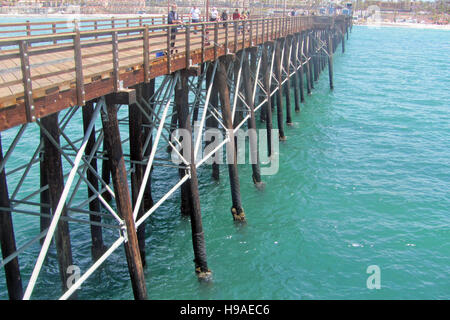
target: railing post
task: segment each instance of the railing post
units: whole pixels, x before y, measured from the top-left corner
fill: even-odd
[[[205,60],[205,50],[206,32],[206,27],[205,23],[202,23],[202,38],[201,55],[201,62],[203,63]]]
[[[114,91],[117,92],[120,88],[119,67],[119,56],[118,39],[118,35],[117,31],[113,31],[115,32],[112,32],[112,39],[113,59],[113,81]]]
[[[245,26],[246,22],[244,19],[242,22],[242,49],[246,48],[245,47]]]
[[[270,40],[273,40],[274,28],[275,20],[273,17],[271,20],[271,29]]]
[[[227,21],[225,23],[225,46],[224,44],[225,48],[225,54],[228,54],[229,49],[228,46],[228,40],[229,32],[228,27],[229,25]]]
[[[185,38],[186,44],[185,42],[186,50],[185,48],[186,56],[186,68],[190,67],[192,64],[190,52],[190,24],[188,24],[187,26],[186,24]]]
[[[144,58],[143,56],[144,64],[144,82],[147,83],[150,81],[150,70],[149,51],[149,27],[150,26],[146,25],[145,26],[143,34],[143,52]]]
[[[31,36],[31,25],[29,20],[27,20],[26,23],[26,33],[28,37]]]
[[[234,51],[236,54],[237,50],[237,40],[238,36],[239,22],[240,21],[237,20],[233,21],[234,29]]]
[[[218,57],[218,38],[219,26],[219,22],[216,21],[215,23],[214,36],[214,59],[215,61]]]
[[[28,50],[28,45],[26,41],[19,41],[19,47],[21,64],[22,74],[22,78],[24,90],[24,95],[25,107],[27,122],[32,122],[36,120],[35,115],[35,110],[33,98],[32,93],[32,83]]]
[[[265,41],[265,18],[263,18],[262,21],[262,43],[266,42]]]
[[[259,32],[259,19],[257,19],[256,22],[256,45],[259,41],[258,42],[259,38],[258,40]]]
[[[85,103],[85,96],[84,81],[82,61],[81,43],[81,39],[78,20],[75,25],[74,48],[75,67],[76,81],[77,106],[83,106]]]
[[[55,35],[56,33],[56,24],[54,23],[52,23],[52,34]],[[57,41],[55,38],[53,41],[53,44],[56,44],[57,42]]]
[[[171,45],[172,47],[171,40],[171,36],[172,38],[171,31],[172,33],[171,27],[168,26],[167,29],[167,56],[168,72],[170,75],[171,71]]]
[[[249,34],[250,32],[249,46],[250,48],[253,44],[253,32],[254,20],[251,20],[249,21],[250,25],[250,30]]]

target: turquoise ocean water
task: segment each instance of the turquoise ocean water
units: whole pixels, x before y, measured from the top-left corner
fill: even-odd
[[[280,144],[280,168],[277,175],[262,177],[267,187],[262,193],[253,187],[250,165],[240,165],[241,192],[248,223],[244,226],[234,225],[229,209],[231,204],[227,170],[222,166],[220,184],[210,180],[210,168],[204,167],[199,171],[201,203],[209,267],[213,272],[213,281],[207,284],[199,283],[194,275],[190,222],[179,215],[179,192],[171,197],[150,219],[147,225],[147,255],[146,280],[150,299],[450,299],[450,35],[449,31],[394,28],[372,28],[354,26],[344,55],[338,47],[334,60],[334,91],[329,91],[327,70],[322,73],[311,96],[307,96],[300,113],[294,115],[294,126],[286,128],[287,141]],[[118,249],[108,260],[78,291],[78,297],[84,299],[133,299],[123,249]],[[55,251],[52,247],[32,298],[58,298],[59,278]],[[70,224],[75,259],[83,271],[90,266],[89,233],[87,225]],[[16,236],[22,243],[39,230],[38,219],[15,215]],[[156,168],[153,175],[155,198],[159,198],[165,185],[176,183],[178,177],[175,170]],[[36,244],[20,257],[24,285],[28,281],[39,248]],[[370,290],[366,287],[367,267],[377,264],[381,271],[381,290]],[[36,139],[29,134],[19,145],[21,151],[16,157],[30,157],[26,139]],[[37,173],[23,188],[32,191],[39,180]],[[0,299],[7,299],[3,274],[0,278]],[[113,231],[105,230],[104,235],[106,243],[112,244]],[[13,135],[6,132],[1,135],[3,144],[10,142]],[[73,130],[80,130],[75,121]]]

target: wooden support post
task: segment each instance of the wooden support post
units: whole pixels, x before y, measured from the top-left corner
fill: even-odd
[[[286,106],[286,123],[289,127],[293,125],[292,120],[291,110],[290,81],[290,63],[289,58],[291,50],[291,45],[289,45],[290,39],[291,38],[287,36],[285,39],[284,44],[284,55],[282,63],[284,64],[284,68],[286,72],[287,76],[286,81],[284,86],[284,90]]]
[[[191,185],[189,181],[185,181],[180,188],[180,195],[181,199],[180,208],[181,214],[184,216],[192,216],[193,212],[192,194],[191,189]],[[182,128],[180,120],[183,115],[181,114],[182,110],[185,106],[185,104],[188,100],[188,87],[180,89],[180,83],[177,83],[175,87],[175,104],[176,112],[175,116],[178,121],[180,130]],[[186,173],[186,168],[181,167],[178,169],[180,180],[184,177]],[[186,158],[186,152],[183,148],[180,153]],[[175,127],[170,129],[176,130]],[[184,144],[189,146],[189,141],[188,144]],[[176,126],[176,121],[174,124]],[[186,93],[183,91],[186,90]],[[174,119],[174,116],[171,117]],[[185,138],[183,135],[183,139]],[[186,99],[186,101],[183,100]],[[188,106],[185,107],[188,108]]]
[[[318,54],[319,54],[317,50],[318,48],[318,42],[316,38],[318,36],[317,33],[318,32],[315,32],[315,36],[312,39],[312,45],[313,53],[312,51],[313,61],[314,79],[315,82],[317,82],[319,78],[319,71]]]
[[[170,134],[172,134],[174,130],[176,130],[177,127],[178,117],[176,108],[173,108],[172,111],[170,127],[169,128]],[[169,144],[167,147],[167,152],[169,152],[169,154],[172,150],[172,148]]]
[[[271,73],[271,69],[269,64],[268,53],[268,45],[263,45],[263,50],[261,59],[262,59],[261,63],[263,68],[264,76],[264,88],[268,94],[266,96],[267,102],[263,111],[266,115],[266,120],[267,140],[268,156],[270,157],[272,153],[272,142],[271,138],[272,130],[272,100],[270,95],[271,91],[270,82]]]
[[[3,260],[4,259],[16,251],[16,245],[11,212],[8,210],[0,210],[0,242]],[[9,298],[11,300],[20,300],[23,296],[23,290],[18,257],[16,257],[4,266],[6,282]],[[0,173],[0,207],[5,208],[10,208],[10,202],[5,171],[5,167]],[[0,137],[0,162],[3,162],[3,156],[1,140],[1,135]]]
[[[283,90],[282,81],[281,48],[283,44],[281,40],[275,42],[275,70],[278,83],[278,90],[276,94],[277,95],[276,99],[277,103],[277,119],[279,134],[279,139],[283,141],[287,139],[286,138],[284,133],[283,116],[283,107],[282,98]]]
[[[248,120],[249,135],[250,145],[250,157],[252,165],[252,175],[253,181],[256,187],[260,189],[264,187],[264,185],[261,180],[260,166],[260,162],[258,152],[258,148],[256,128],[256,122],[254,110],[253,92],[252,91],[253,85],[251,77],[250,65],[248,55],[245,54],[243,64],[243,80],[245,96],[246,103],[250,110],[250,117]],[[257,70],[253,70],[254,73]]]
[[[309,57],[308,64],[309,80],[309,84],[310,90],[314,89],[313,67],[313,57],[314,51],[310,35],[307,36],[308,42],[308,59]],[[311,93],[311,91],[307,92],[310,93]]]
[[[106,149],[105,142],[103,147],[104,153],[104,158],[102,162],[102,180],[108,185],[110,184],[111,178],[110,171],[111,173],[111,166],[109,156]],[[109,202],[113,199],[109,191],[105,190],[102,194],[102,196],[105,200],[105,201]],[[107,187],[104,184],[103,187]]]
[[[342,29],[341,37],[342,49],[342,53],[345,53],[345,41],[344,32]]]
[[[291,58],[292,63],[293,61],[294,68],[293,83],[294,81],[293,87],[294,85],[294,96],[295,108],[295,112],[300,112],[300,107],[298,77],[299,72],[298,69],[298,52],[297,48],[298,44],[298,39],[297,35],[294,35],[292,44],[293,48]]]
[[[237,82],[238,76],[240,69],[240,62],[243,58],[245,54],[249,54],[244,50],[240,50],[242,51],[237,52],[235,56],[234,71],[234,83],[236,92],[239,92],[239,88],[235,87],[237,86]],[[243,106],[242,102],[239,98],[237,99],[236,110],[234,116],[234,121],[233,126],[235,127],[242,121],[243,117],[243,111],[242,113]],[[242,70],[241,72],[241,80],[239,84],[239,86],[241,86],[243,81],[242,80]]]
[[[40,193],[40,201],[41,205],[40,209],[40,213],[49,215],[51,214],[50,205],[50,199],[48,187],[48,188]],[[44,164],[44,152],[42,147],[40,155],[40,187],[43,188],[48,186],[47,170]],[[40,232],[42,232],[49,227],[51,222],[50,218],[41,215],[40,220]],[[40,138],[43,147],[43,142],[44,134],[41,128],[40,133]],[[40,244],[42,245],[45,239],[46,238],[40,238]]]
[[[186,144],[190,146],[190,158],[188,158],[189,164],[185,170],[185,173],[190,173],[190,179],[184,184],[188,184],[190,192],[189,196],[192,208],[190,212],[192,237],[194,256],[195,270],[199,279],[206,280],[211,277],[211,272],[208,268],[207,263],[206,249],[203,230],[199,195],[198,184],[195,161],[194,146],[192,139],[192,130],[190,122],[190,117],[188,99],[188,83],[187,74],[181,71],[181,76],[179,82],[175,87],[175,97],[178,109],[179,127],[190,133],[190,144]],[[185,149],[182,154],[186,154]]]
[[[141,162],[143,161],[143,146],[144,142],[143,129],[143,116],[141,111],[136,104],[129,104],[129,129],[130,151],[130,161]],[[144,168],[141,163],[131,164],[133,169],[131,173],[131,186],[133,209],[136,205],[139,192],[143,180]],[[143,267],[146,265],[145,242],[145,223],[138,227],[137,233],[140,255]],[[142,87],[145,85],[138,85],[136,88],[136,92],[137,98],[140,98],[142,94]],[[137,221],[144,215],[144,206],[140,205],[137,217]]]
[[[328,63],[329,75],[329,79],[330,89],[332,89],[334,88],[333,81],[333,54],[332,49],[333,43],[332,39],[331,30],[328,35],[328,41],[327,45],[328,49]]]
[[[219,110],[218,92],[216,87],[213,85],[211,92],[210,101],[209,103],[218,110]],[[214,128],[218,128],[218,123],[216,118],[211,115],[209,115],[206,120],[206,129]],[[217,181],[220,179],[220,171],[219,164],[214,161],[212,164],[212,178]],[[212,78],[213,68],[213,64],[209,64],[209,66],[206,75],[206,88],[208,88],[213,80]],[[208,140],[205,144],[205,148],[213,142]],[[213,155],[212,158],[215,159],[215,155]]]
[[[117,116],[117,105],[107,101],[106,113],[102,109],[102,119],[105,143],[111,162],[111,172],[114,188],[116,204],[119,216],[124,220],[126,230],[127,242],[125,242],[125,250],[129,272],[132,284],[134,296],[137,300],[147,299],[147,294],[141,257],[140,256],[139,247],[132,209],[130,193],[128,187],[127,176],[121,142]]]
[[[219,62],[214,81],[214,85],[218,91],[221,104],[223,120],[228,133],[229,141],[227,145],[227,158],[232,198],[232,205],[231,212],[235,221],[245,221],[245,214],[241,202],[240,188],[237,164],[237,158],[235,150],[235,143],[231,113],[229,90],[227,80],[227,70],[225,66],[226,62],[225,61],[226,57],[219,57]]]
[[[324,59],[323,50],[321,49],[319,49],[318,54],[319,72],[318,78],[320,77],[320,73],[323,71],[324,65]],[[323,42],[323,34],[321,30],[319,33],[319,40],[320,38]],[[319,41],[320,46],[321,48],[321,44]]]
[[[149,83],[143,85],[141,95],[142,99],[149,103],[150,107],[153,108],[154,106],[154,97],[153,97],[155,90],[155,79],[151,79]],[[143,198],[143,206],[145,212],[151,209],[154,203],[152,196],[151,183],[152,179],[152,168],[149,176],[147,182],[146,187]],[[145,138],[152,134],[152,132],[149,127],[152,123],[154,117],[150,115],[151,119],[143,116],[144,134]],[[145,157],[149,157],[152,147],[152,135],[149,142],[149,143],[144,153]],[[138,233],[139,233],[140,228],[146,229],[145,228],[146,221],[138,227]]]
[[[299,47],[300,50],[299,55],[299,61],[300,65],[299,72],[299,79],[300,97],[300,102],[304,103],[303,102],[305,101],[304,94],[304,74],[303,57],[304,39],[303,34],[300,34],[298,40],[299,42],[300,40]]]
[[[197,120],[198,120],[198,116],[200,104],[200,99],[196,98],[194,104],[192,113],[193,113],[191,125],[192,127]],[[197,76],[197,83],[196,88],[197,92],[200,92],[201,88],[202,90],[203,80],[203,76]],[[200,66],[201,73],[199,74],[203,75],[205,67],[208,64],[206,63],[201,63]]]
[[[92,242],[91,251],[92,259],[95,261],[107,250],[103,243],[102,230],[101,226],[91,224],[90,229]],[[94,106],[93,107],[94,102],[91,100],[86,103],[84,107],[82,107],[83,125],[85,134],[93,116]],[[89,157],[93,151],[95,144],[95,126],[94,126],[86,146],[85,153],[86,157]],[[97,192],[99,191],[98,184],[98,180],[95,174],[89,169],[86,172],[87,179]],[[101,205],[99,200],[96,196],[92,201],[89,202],[89,210],[93,212],[101,212]],[[101,217],[97,215],[91,214],[90,219],[91,222],[101,222]],[[97,161],[95,157],[93,157],[90,164],[93,170],[97,171]],[[88,186],[88,198],[93,197],[95,193]]]
[[[46,169],[48,181],[50,202],[53,215],[63,192],[64,186],[63,170],[60,150],[51,141],[48,136],[44,136],[44,165]],[[60,219],[55,234],[55,240],[59,265],[60,276],[62,281],[63,293],[68,289],[68,283],[69,277],[68,268],[73,265],[72,254],[68,222]],[[48,132],[51,137],[59,147],[60,135],[58,121],[58,113],[54,113],[41,119],[41,124]],[[61,217],[67,217],[67,209],[65,205],[62,210]],[[76,293],[71,296],[72,299],[76,299]]]

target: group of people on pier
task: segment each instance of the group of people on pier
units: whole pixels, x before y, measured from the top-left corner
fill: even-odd
[[[209,21],[212,22],[221,21],[225,21],[229,20],[229,15],[227,9],[223,10],[220,16],[216,7],[213,7],[209,13]],[[179,25],[183,24],[182,18],[181,20],[177,11],[177,5],[173,4],[168,14],[168,24]],[[191,22],[195,24],[201,22],[201,11],[198,7],[194,5],[190,10],[189,15]],[[235,10],[231,16],[232,20],[243,20],[248,19],[250,15],[250,11],[246,9],[239,13],[239,9],[235,9]],[[176,35],[178,29],[177,25],[171,28],[171,47],[174,47],[175,43]],[[196,24],[194,27],[194,34],[197,34],[198,30]],[[224,23],[224,29],[226,26]]]

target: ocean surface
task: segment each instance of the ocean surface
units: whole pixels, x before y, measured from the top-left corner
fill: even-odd
[[[178,191],[147,222],[147,249],[145,273],[149,299],[450,299],[450,31],[397,28],[375,28],[355,26],[346,45],[346,52],[342,55],[340,45],[334,57],[334,92],[329,89],[327,68],[320,76],[311,96],[307,96],[299,114],[293,113],[294,126],[286,128],[287,141],[280,144],[279,172],[272,176],[262,176],[267,188],[263,191],[256,190],[252,182],[250,165],[239,165],[242,200],[248,222],[245,226],[234,224],[230,213],[231,199],[227,168],[221,167],[220,183],[212,181],[210,167],[202,167],[199,172],[201,205],[209,266],[213,273],[213,282],[199,284],[194,271],[190,221],[180,216]],[[78,291],[78,299],[133,299],[124,252],[121,247],[107,261]],[[33,295],[32,299],[53,299],[59,297],[60,283],[55,250],[52,246]],[[74,260],[83,272],[91,265],[89,226],[70,223]],[[38,218],[14,214],[17,240],[20,246],[39,232]],[[156,167],[153,174],[154,198],[159,199],[168,186],[176,183],[178,175],[175,169]],[[25,287],[38,254],[39,245],[33,245],[19,257]],[[36,134],[27,131],[13,157],[28,159],[34,150]],[[381,289],[367,289],[368,266],[379,266]],[[40,182],[37,170],[26,182],[20,192],[33,191]],[[118,232],[109,229],[104,231],[105,242],[110,245]],[[2,134],[3,150],[13,139],[11,130]],[[7,299],[3,273],[0,277],[0,299]],[[75,131],[81,131],[81,120],[70,122]]]

